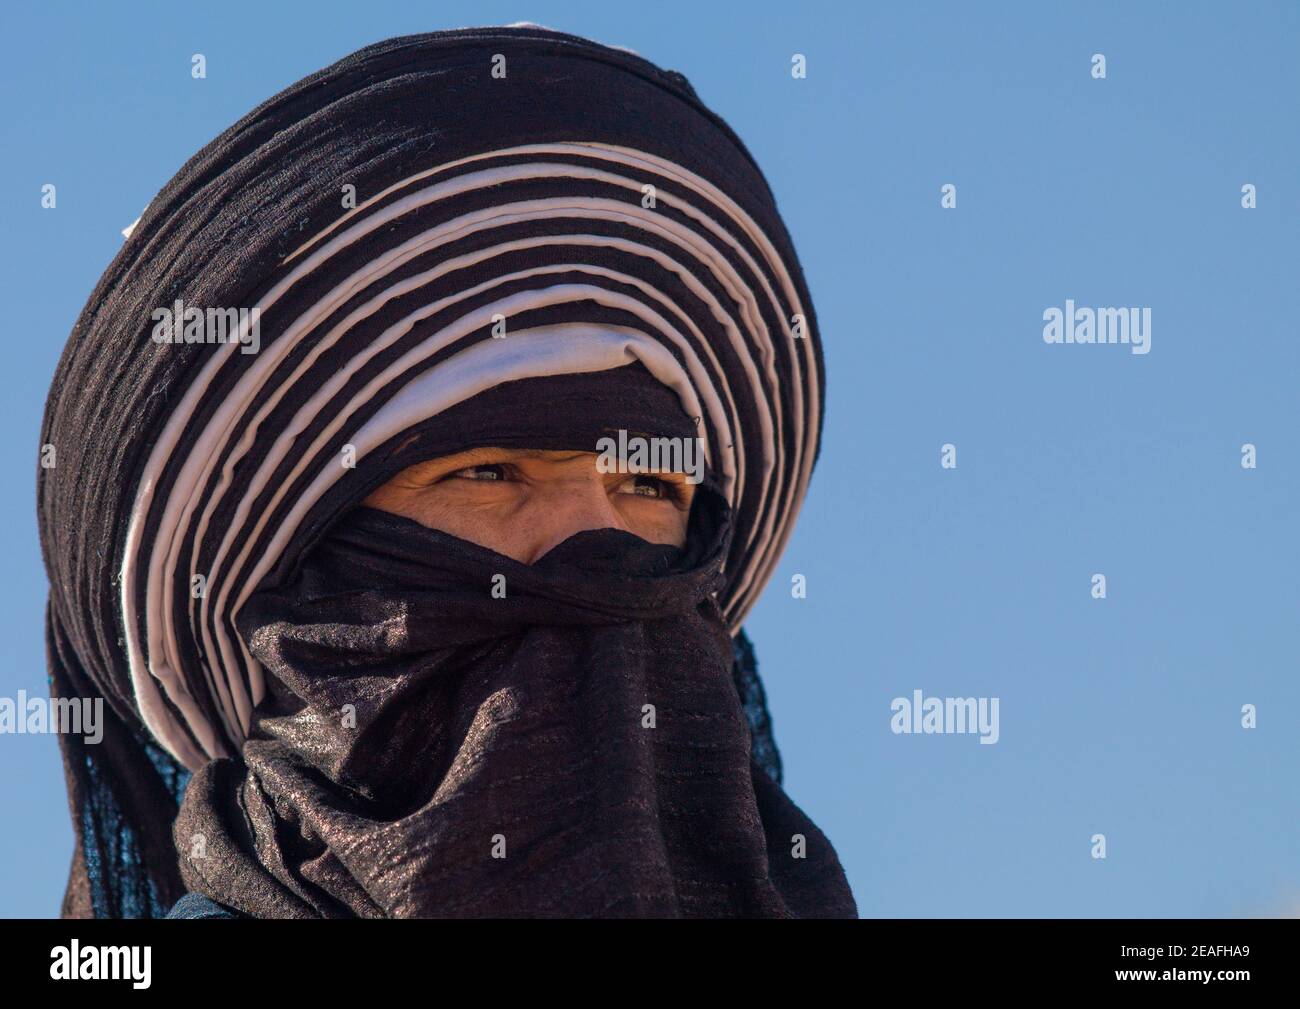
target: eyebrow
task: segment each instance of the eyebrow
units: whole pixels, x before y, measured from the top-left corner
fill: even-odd
[[[555,455],[553,450],[527,449],[523,450],[509,450],[518,457],[533,459],[548,458],[554,461],[569,461],[587,455],[591,455],[596,453],[580,451],[573,451],[565,455]]]
[[[414,471],[422,478],[431,466],[441,473],[451,473],[461,469],[490,464],[495,460],[505,463],[515,460],[543,460],[560,463],[599,454],[583,450],[576,450],[562,454],[556,453],[562,450],[539,449],[526,449],[498,446],[481,446],[425,460],[411,465],[408,469]],[[684,475],[684,471],[674,470],[647,470],[639,473],[624,475],[644,475],[670,479]],[[456,460],[450,468],[444,470],[444,466],[452,459]]]
[[[559,462],[571,461],[585,455],[593,455],[597,453],[578,450],[565,455],[555,455],[554,450],[540,449],[522,449],[485,446],[454,454],[472,458],[476,458],[487,455],[500,454],[513,458],[536,459],[546,459]]]

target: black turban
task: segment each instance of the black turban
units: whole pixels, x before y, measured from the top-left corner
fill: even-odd
[[[687,80],[628,52],[530,25],[406,36],[368,47],[271,98],[193,157],[149,205],[87,303],[69,339],[50,392],[41,441],[55,447],[57,464],[39,473],[39,518],[49,580],[48,641],[54,694],[105,698],[110,714],[103,745],[61,739],[78,839],[65,914],[155,913],[179,895],[170,824],[188,771],[225,777],[286,706],[280,689],[301,674],[301,653],[284,654],[307,618],[282,597],[288,585],[309,596],[309,583],[370,492],[411,463],[469,445],[582,446],[616,428],[701,439],[717,522],[698,531],[715,546],[714,575],[676,555],[650,564],[656,578],[671,570],[692,587],[663,613],[710,607],[741,660],[750,658],[740,625],[778,560],[804,495],[819,444],[824,373],[814,312],[791,242],[763,176],[736,135],[700,102]],[[735,681],[752,716],[758,687],[751,661],[739,661]],[[621,540],[614,552],[634,567],[644,559]],[[767,744],[750,717],[754,757]],[[586,539],[598,563],[612,546]],[[511,626],[536,626],[536,609]],[[112,877],[135,879],[130,895]]]

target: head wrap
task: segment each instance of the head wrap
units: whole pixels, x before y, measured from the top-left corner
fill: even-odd
[[[155,826],[184,773],[241,753],[269,688],[265,660],[242,633],[255,595],[299,580],[313,550],[366,495],[407,465],[464,441],[544,447],[587,442],[597,428],[638,426],[601,408],[567,426],[559,409],[548,427],[522,410],[491,407],[502,389],[529,390],[502,403],[588,403],[580,378],[605,376],[631,393],[609,401],[648,404],[647,384],[670,392],[678,408],[668,429],[692,426],[704,443],[710,486],[726,507],[712,597],[720,624],[735,634],[780,555],[804,494],[819,442],[823,371],[814,313],[792,246],[762,175],[735,134],[700,102],[687,81],[626,51],[529,26],[451,31],[391,40],[362,50],[271,98],[195,156],[150,204],[88,302],[68,342],[50,393],[41,440],[57,448],[57,466],[39,473],[42,547],[51,581],[48,632],[54,693],[106,698],[114,718],[100,749],[64,742],[79,844],[65,912],[88,909],[87,859],[114,846],[96,833],[94,798],[107,788],[132,836],[153,903],[172,898],[174,854]],[[231,321],[223,342],[211,342],[213,314]]]
[[[286,585],[254,594],[239,623],[251,650],[267,669],[269,697],[259,705],[240,760],[214,760],[193,775],[174,831],[186,884],[229,910],[258,917],[635,916],[852,916],[855,907],[834,851],[820,831],[751,760],[749,733],[730,673],[731,649],[714,597],[729,526],[714,494],[696,501],[687,548],[654,545],[612,528],[578,533],[529,566],[386,512],[360,507],[338,523]],[[506,591],[489,592],[494,577]]]

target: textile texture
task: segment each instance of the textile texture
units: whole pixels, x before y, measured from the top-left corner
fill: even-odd
[[[52,696],[105,700],[103,742],[59,737],[77,843],[62,912],[68,916],[160,916],[191,888],[249,915],[582,914],[845,914],[853,907],[830,845],[785,797],[756,661],[741,625],[776,565],[797,517],[819,449],[825,376],[815,312],[792,244],[767,183],[742,143],[681,76],[628,52],[534,26],[456,30],[388,40],[359,51],[267,100],[194,156],[151,202],[85,305],[54,376],[41,433],[59,463],[38,473],[38,516],[48,580],[47,649]],[[612,432],[698,441],[706,464],[687,550],[673,557],[610,531],[569,540],[534,569],[512,568],[504,601],[478,591],[495,556],[427,530],[380,523],[359,502],[410,464],[470,447],[584,448]],[[483,844],[499,833],[509,854],[482,863]],[[807,839],[806,859],[789,857],[795,833]],[[645,704],[659,712],[656,729],[640,728]]]

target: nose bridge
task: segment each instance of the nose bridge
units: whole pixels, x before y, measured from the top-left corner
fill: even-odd
[[[622,520],[598,474],[593,471],[548,483],[537,499],[534,513],[530,518],[529,564],[534,562],[560,543],[579,532],[607,528],[623,528]]]

